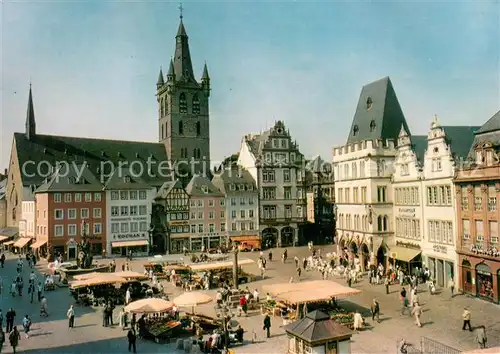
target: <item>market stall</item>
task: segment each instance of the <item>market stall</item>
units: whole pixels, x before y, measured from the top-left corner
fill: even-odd
[[[277,301],[270,301],[262,306],[262,313],[268,312],[274,316],[280,315],[288,320],[300,318],[300,313],[307,313],[307,305],[314,304],[313,307],[329,313],[332,319],[339,323],[352,327],[354,322],[354,314],[350,313],[339,307],[335,300],[359,294],[360,290],[344,286],[338,283],[327,280],[319,280],[315,281],[308,281],[296,283],[287,283],[267,285],[263,286],[264,291],[275,297]]]
[[[76,302],[89,306],[90,305],[98,306],[107,303],[111,298],[116,304],[122,292],[118,286],[125,284],[127,284],[127,280],[110,274],[103,273],[98,276],[94,276],[84,280],[77,280],[70,282],[69,287],[71,295],[75,298]]]
[[[170,312],[174,307],[174,303],[169,301],[157,298],[149,298],[132,302],[123,308],[128,313],[143,314],[145,322],[145,327],[142,331],[142,336],[147,339],[151,339],[158,343],[167,341],[172,338],[179,336],[182,332],[181,322],[174,319],[174,318]]]
[[[225,283],[232,284],[233,280],[233,275],[232,271],[233,265],[233,261],[224,261],[226,262],[203,263],[193,264],[189,265],[191,272],[195,274],[190,277],[190,289],[195,289],[199,288],[207,290],[214,288],[214,287],[219,288]],[[253,264],[255,263],[252,259],[242,259],[238,261],[239,273],[239,284],[244,284],[249,282],[255,280],[255,276],[245,272],[241,268],[241,266]]]
[[[191,307],[192,311],[192,314],[194,314],[194,308],[200,305],[209,303],[213,300],[212,297],[201,292],[186,292],[181,295],[173,299],[175,305],[181,307]]]

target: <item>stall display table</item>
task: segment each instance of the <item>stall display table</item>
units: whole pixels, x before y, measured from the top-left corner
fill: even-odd
[[[180,321],[170,321],[165,323],[157,323],[152,325],[146,329],[147,333],[146,334],[146,338],[154,340],[157,343],[163,343],[168,342],[171,338],[178,337],[182,333],[182,329]]]

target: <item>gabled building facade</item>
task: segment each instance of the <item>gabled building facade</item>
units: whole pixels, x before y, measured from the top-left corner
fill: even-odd
[[[249,172],[240,166],[233,166],[233,167],[217,171],[211,182],[225,195],[225,212],[228,236],[230,240],[241,236],[242,237],[252,238],[259,237],[259,209],[258,190],[255,181]]]
[[[333,148],[333,160],[336,198],[337,238],[340,252],[352,259],[358,257],[364,270],[370,263],[376,266],[379,263],[386,264],[389,250],[393,245],[394,226],[392,222],[393,218],[393,197],[391,189],[391,181],[393,165],[397,151],[396,146],[398,136],[402,126],[409,133],[408,126],[390,79],[387,77],[366,85],[362,88],[353,121],[346,145]]]
[[[35,192],[36,204],[36,223],[37,231],[36,242],[39,248],[43,248],[41,254],[47,255],[49,259],[55,259],[59,254],[66,260],[75,260],[78,254],[78,244],[84,238],[88,238],[93,255],[101,255],[106,246],[106,195],[98,178],[92,173],[85,163],[84,165],[61,165],[54,172]]]
[[[500,249],[498,224],[500,219],[500,110],[492,117],[476,132],[470,151],[469,159],[458,171],[455,176],[456,209],[458,228],[456,239],[459,268],[457,285],[465,293],[500,304]]]
[[[228,238],[225,209],[225,196],[209,179],[201,175],[194,175],[186,188],[186,191],[190,199],[190,241],[189,250],[197,252],[204,250],[212,250],[222,246],[228,246]]]
[[[189,202],[189,197],[180,180],[176,180],[171,182],[165,182],[156,195],[156,205],[158,208],[158,214],[163,214],[164,218],[159,216],[156,223],[152,225],[155,228],[165,228],[168,236],[167,242],[169,253],[179,253],[190,249],[190,224],[189,213],[190,209]]]
[[[262,239],[263,247],[282,247],[296,245],[299,240],[299,227],[307,221],[307,210],[305,169],[304,157],[300,151],[297,143],[293,141],[289,132],[282,121],[277,121],[271,129],[259,135],[248,135],[243,138],[237,164],[247,170],[255,181],[259,191],[259,226]]]
[[[22,208],[21,219],[19,222],[19,236],[24,237],[36,239],[36,207],[34,191],[32,188],[24,188],[24,195],[22,204]]]
[[[6,177],[1,180],[0,181],[0,230],[1,230],[7,226],[7,204],[6,195],[7,177],[5,176]]]
[[[161,69],[156,86],[157,90],[156,94],[158,106],[159,142],[164,145],[171,163],[177,165],[177,169],[189,174],[196,173],[208,173],[210,169],[210,136],[209,113],[210,79],[206,63],[203,69],[201,80],[197,81],[194,74],[187,34],[182,17],[178,29],[174,56],[169,65],[168,73],[165,78]]]
[[[146,255],[151,251],[154,253],[163,253],[164,249],[161,240],[155,240],[158,242],[153,242],[150,226],[151,222],[152,206],[156,193],[156,188],[144,182],[141,178],[137,177],[127,169],[123,169],[117,168],[104,184],[104,188],[106,201],[106,213],[107,217],[106,221],[108,225],[105,250],[107,255],[126,256],[131,254],[137,256]]]

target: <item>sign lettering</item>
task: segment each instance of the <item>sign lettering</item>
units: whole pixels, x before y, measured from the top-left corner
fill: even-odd
[[[442,245],[435,244],[434,246],[433,244],[433,248],[434,252],[446,254],[447,252],[447,247]]]
[[[411,218],[415,218],[416,213],[416,209],[414,208],[398,208],[399,215],[400,214],[402,214],[402,216],[410,217]]]
[[[141,238],[145,238],[147,237],[147,233],[132,233],[128,234],[115,234],[114,233],[113,238],[122,239],[132,239]]]
[[[189,225],[189,221],[171,221],[168,223],[172,226],[178,226],[185,225]]]

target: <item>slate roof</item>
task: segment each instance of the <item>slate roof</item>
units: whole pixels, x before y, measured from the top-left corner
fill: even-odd
[[[268,141],[270,135],[270,131],[267,131],[260,134],[251,135],[250,137],[245,139],[246,143],[247,143],[251,153],[257,158],[260,157],[267,141]]]
[[[192,197],[223,197],[224,195],[209,179],[201,175],[197,174],[192,177],[192,178],[188,185],[187,184],[186,190],[187,194]],[[204,191],[204,187],[206,187],[207,192]]]
[[[350,338],[353,333],[350,329],[330,319],[328,315],[318,310],[316,310],[309,313],[302,319],[294,322],[286,326],[285,327],[286,332],[300,338],[301,339],[311,343],[323,342],[332,339]]]
[[[114,172],[107,180],[104,185],[104,189],[109,190],[132,190],[151,189],[152,186],[143,181],[142,178],[138,177],[127,168],[116,168]]]
[[[453,157],[458,158],[466,158],[470,150],[470,148],[474,140],[475,132],[482,127],[476,126],[442,126],[446,134],[446,141],[450,146]]]
[[[22,177],[23,186],[35,185],[39,186],[44,182],[45,176],[50,174],[48,164],[55,166],[56,162],[65,161],[80,164],[86,161],[93,174],[109,176],[111,172],[111,166],[119,166],[119,163],[138,161],[133,165],[135,173],[140,171],[139,164],[142,165],[141,179],[148,184],[159,186],[165,181],[164,175],[168,175],[165,171],[165,164],[168,159],[164,145],[159,143],[140,142],[60,136],[46,135],[36,135],[29,141],[24,133],[14,133],[14,141]],[[163,173],[158,173],[161,167]],[[152,167],[148,172],[148,165]],[[148,164],[148,159],[153,162]],[[21,169],[24,164],[25,170]],[[36,171],[39,166],[39,173]]]
[[[423,163],[426,149],[428,144],[427,135],[414,135],[416,136],[411,136],[411,139],[412,149],[415,153],[418,161],[422,163]]]
[[[100,191],[104,188],[100,181],[85,165],[63,164],[59,166],[56,170],[34,193],[62,192],[93,192]]]
[[[386,77],[366,85],[362,88],[348,138],[347,143],[349,144],[366,140],[393,139],[396,143],[402,124],[406,131],[411,135],[405,118],[395,92],[390,77]],[[375,124],[373,132],[371,128],[372,120]]]
[[[22,199],[23,203],[25,201],[35,201],[35,192],[36,188],[33,184],[32,186],[24,186],[22,189],[22,195],[23,195]]]
[[[329,175],[333,173],[332,164],[322,159],[320,155],[317,155],[311,160],[306,164],[306,169],[313,173],[318,174],[324,174]]]
[[[249,171],[245,169],[240,166],[233,166],[232,168],[228,168],[216,173],[214,177],[212,178],[212,182],[222,193],[227,194],[229,192],[237,194],[240,193],[248,193],[248,186],[252,186],[252,190],[257,194],[257,189],[255,181]],[[233,184],[237,186],[242,184],[246,186],[244,192],[237,187],[235,191],[230,191],[230,185]]]
[[[163,184],[159,189],[156,196],[157,199],[165,198],[170,192],[171,190],[175,188],[179,188],[183,189],[183,186],[181,181],[177,179],[178,180],[172,181],[168,181]]]
[[[481,134],[494,131],[500,130],[500,111],[496,113],[484,124],[480,128],[476,133],[477,134]]]

